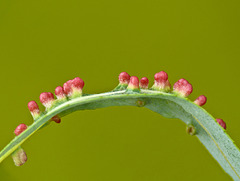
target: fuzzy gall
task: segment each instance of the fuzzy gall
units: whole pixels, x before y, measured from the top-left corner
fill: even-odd
[[[20,166],[24,164],[27,160],[27,156],[24,150],[23,150],[20,146],[12,155],[13,160],[16,166]]]
[[[141,77],[140,84],[140,88],[143,89],[148,89],[149,81],[147,77],[143,77],[142,79]]]
[[[202,95],[198,97],[194,102],[196,104],[200,106],[202,106],[206,104],[207,100],[206,96]]]
[[[161,91],[168,92],[170,91],[171,87],[170,83],[168,79],[168,74],[166,72],[162,71],[157,73],[154,76],[154,86],[153,84],[152,89]]]
[[[63,84],[63,90],[65,94],[69,97],[74,97],[81,96],[82,94],[82,90],[84,86],[84,82],[81,78],[77,77],[73,79],[68,81],[67,82]]]
[[[54,95],[50,92],[45,92],[41,93],[39,98],[41,103],[48,109],[49,108],[52,106],[54,99]]]
[[[174,92],[183,97],[187,97],[188,96],[192,93],[193,89],[191,84],[186,80],[185,79],[181,79],[179,80],[174,84],[173,89]]]
[[[119,83],[123,85],[128,85],[130,81],[130,75],[126,72],[121,72],[119,75]]]
[[[131,76],[130,79],[130,81],[127,88],[129,90],[137,91],[139,88],[139,81],[138,77],[134,76]]]
[[[64,92],[63,87],[59,86],[57,88],[56,86],[55,93],[55,94],[58,100],[65,100],[66,98],[66,96]]]
[[[16,136],[20,135],[21,133],[27,129],[27,125],[26,125],[22,123],[23,124],[18,125],[14,132]]]
[[[28,104],[28,109],[30,110],[31,114],[33,117],[35,119],[40,116],[40,112],[38,104],[34,101],[30,101]]]

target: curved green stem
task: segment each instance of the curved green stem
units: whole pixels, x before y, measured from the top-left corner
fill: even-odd
[[[203,109],[186,98],[179,97],[174,94],[148,90],[142,90],[138,92],[134,92],[127,90],[118,91],[82,96],[63,102],[56,102],[54,106],[42,115],[30,126],[22,133],[14,138],[0,153],[0,162],[1,162],[12,153],[26,140],[49,121],[53,116],[58,115],[62,117],[77,110],[92,109],[102,108],[112,106],[143,106],[168,118],[177,118],[182,120],[188,125],[193,125],[196,130],[196,135],[198,138],[211,154],[218,162],[225,171],[235,180],[240,180],[240,152],[231,139],[226,133],[224,129],[218,124],[212,116]]]

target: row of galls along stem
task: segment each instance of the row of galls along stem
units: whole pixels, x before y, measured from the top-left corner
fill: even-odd
[[[130,76],[127,72],[121,72],[119,76],[119,84],[123,85],[127,85],[127,89],[128,89],[132,90],[141,88],[142,89],[148,89],[149,85],[149,81],[147,77],[144,77],[139,80],[138,77],[134,76]],[[171,85],[168,79],[168,75],[166,72],[162,71],[157,73],[154,76],[154,85],[150,88],[153,90],[165,92],[170,92],[171,90]],[[173,86],[173,93],[177,94],[178,96],[185,97],[189,96],[192,93],[193,89],[192,85],[185,79],[182,78],[177,81]],[[207,100],[206,96],[202,95],[201,95],[193,102],[196,104],[200,106],[202,106],[206,104]],[[218,119],[215,120],[225,129],[226,129],[226,123],[221,119],[216,118]]]
[[[56,97],[59,101],[63,101],[82,95],[82,90],[84,86],[84,82],[81,78],[77,77],[68,81],[61,86],[56,87],[55,92]],[[142,89],[149,89],[149,81],[147,77],[144,77],[139,80],[137,76],[130,76],[127,72],[123,72],[119,74],[119,85],[126,85],[128,89],[132,90],[141,88]],[[151,88],[151,90],[166,92],[171,92],[171,85],[168,79],[168,74],[162,70],[154,75],[154,84]],[[193,89],[192,85],[186,80],[182,78],[176,82],[173,86],[173,93],[177,94],[178,96],[185,97],[189,96],[192,93]],[[51,108],[55,99],[53,93],[49,92],[42,92],[39,97],[40,101],[47,110]],[[38,105],[35,101],[31,101],[28,103],[28,107],[34,119],[36,119],[40,116],[41,112]],[[193,102],[198,105],[202,106],[206,103],[207,99],[205,95],[201,95]],[[27,125],[21,123],[14,131],[15,135],[17,136],[27,129]],[[226,123],[221,119],[215,119],[225,130],[226,128]],[[56,115],[51,120],[57,123],[61,123],[61,119]]]
[[[81,78],[77,77],[68,81],[61,86],[56,87],[55,92],[58,101],[66,101],[73,98],[78,97],[82,95],[82,90],[84,86],[84,82]],[[144,77],[139,80],[137,76],[130,76],[127,72],[122,72],[119,76],[119,85],[125,89],[130,90],[148,89],[149,81],[147,77]],[[171,92],[171,85],[168,79],[167,73],[163,71],[154,74],[154,84],[151,88],[151,90],[159,91],[164,92]],[[177,94],[178,96],[185,97],[189,96],[192,92],[193,89],[191,84],[185,79],[179,79],[173,86],[173,93]],[[55,99],[53,93],[49,92],[42,92],[39,98],[41,102],[47,111],[51,108],[54,103]],[[27,156],[23,149],[19,147],[12,155],[14,161],[17,166],[24,164],[27,160]],[[38,104],[34,101],[30,101],[28,104],[28,108],[32,115],[35,121],[41,114]],[[14,132],[17,137],[19,135],[29,127],[23,123],[18,125]],[[207,99],[204,95],[201,95],[193,102],[198,105],[202,106],[206,103]],[[60,124],[61,120],[60,117],[57,115],[53,117],[50,120]],[[215,120],[226,130],[226,123],[221,119],[217,119]]]

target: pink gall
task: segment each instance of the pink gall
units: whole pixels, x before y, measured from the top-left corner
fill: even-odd
[[[198,97],[194,102],[196,104],[200,106],[202,106],[206,104],[207,100],[206,96],[202,95]]]
[[[128,85],[127,89],[135,90],[139,89],[139,81],[138,77],[134,76],[131,76],[130,79],[130,81]]]
[[[183,85],[186,85],[190,83],[185,79],[181,78],[183,79],[178,80],[179,83]]]
[[[45,92],[41,93],[39,98],[41,103],[47,108],[50,108],[52,106],[54,99],[54,95],[50,92]]]
[[[66,98],[66,96],[64,92],[63,87],[59,86],[58,87],[57,86],[55,90],[55,94],[57,98],[57,99],[61,100]]]
[[[28,104],[28,107],[31,112],[38,112],[39,114],[39,108],[38,104],[34,101],[30,101]]]
[[[148,89],[149,81],[147,77],[143,77],[142,79],[141,77],[140,84],[140,88],[144,89]]]
[[[84,82],[81,78],[77,77],[73,79],[72,82],[72,87],[76,88],[77,89],[83,89],[84,85]]]
[[[226,124],[222,119],[218,119],[218,117],[216,120],[220,126],[224,128],[226,131]]]
[[[70,96],[72,92],[70,91],[72,91],[71,88],[71,84],[68,80],[67,82],[63,84],[63,89],[65,94],[69,96]]]
[[[126,72],[121,72],[119,75],[119,80],[120,84],[129,84],[130,80],[130,75]]]
[[[40,112],[38,104],[34,101],[30,101],[28,104],[28,109],[30,110],[31,114],[33,117],[35,119],[40,116]]]
[[[168,74],[166,72],[162,71],[157,73],[154,75],[154,84],[152,88],[152,89],[166,92],[170,91],[171,87],[171,85],[168,79]]]
[[[21,133],[27,129],[27,125],[23,124],[19,124],[21,125],[18,125],[14,132],[16,136],[20,135]]]
[[[63,89],[65,94],[69,97],[73,97],[77,96],[82,95],[82,90],[84,86],[84,82],[81,78],[77,77],[72,80],[70,80],[63,84]]]
[[[162,71],[157,73],[154,75],[154,78],[157,83],[158,82],[163,82],[163,83],[167,81],[168,79],[168,74],[166,72]]]
[[[193,89],[192,85],[186,80],[185,79],[181,79],[179,80],[174,84],[173,88],[174,92],[178,94],[183,97],[187,97],[188,96],[192,93]]]

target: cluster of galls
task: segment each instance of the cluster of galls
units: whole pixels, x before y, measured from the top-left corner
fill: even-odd
[[[82,95],[82,90],[84,86],[84,81],[78,77],[77,77],[72,80],[70,80],[63,84],[63,87],[60,86],[56,87],[55,92],[57,99],[55,99],[53,93],[49,92],[44,92],[40,94],[40,101],[47,110],[51,109],[53,105],[57,102],[62,102]],[[148,89],[149,81],[147,77],[144,77],[139,80],[137,76],[130,76],[127,72],[122,72],[119,76],[119,84],[115,90],[123,90],[125,89],[138,92],[141,89]],[[171,92],[171,85],[168,79],[167,73],[163,71],[160,72],[155,74],[154,79],[154,85],[149,89],[153,90],[165,92]],[[191,84],[185,79],[179,79],[173,86],[173,93],[174,93],[182,97],[186,97],[190,95],[193,89]],[[24,164],[27,160],[26,154],[22,148],[17,149],[12,155],[14,161],[17,166]],[[35,121],[41,114],[38,104],[34,101],[30,101],[28,104],[28,107],[32,115]],[[24,131],[27,129],[27,125],[21,124],[17,126],[14,132],[16,136],[20,135]],[[207,99],[204,95],[200,95],[194,102],[196,105],[202,106],[206,103]],[[226,123],[221,119],[215,119],[225,130],[226,128]],[[187,130],[190,134],[194,134],[195,130],[193,126],[188,126]],[[61,120],[57,115],[50,120],[60,124]],[[138,104],[140,106],[144,106],[143,102],[139,101]]]
[[[61,86],[56,87],[55,92],[57,99],[57,101],[54,97],[53,93],[49,92],[45,92],[41,93],[39,98],[44,107],[48,110],[54,105],[56,101],[60,102],[62,101],[66,101],[67,99],[71,99],[82,95],[82,90],[84,86],[84,82],[81,78],[77,77],[75,79],[69,80]],[[139,91],[139,89],[148,89],[149,85],[149,81],[147,77],[144,77],[139,80],[137,76],[130,76],[127,72],[122,72],[119,76],[119,84],[117,90],[126,89],[134,91]],[[149,89],[165,92],[171,92],[171,85],[168,79],[168,74],[163,71],[154,74],[154,85]],[[188,81],[184,79],[179,79],[173,86],[173,93],[183,97],[187,97],[191,94],[193,90],[192,85]],[[38,104],[34,101],[30,101],[28,104],[28,107],[32,115],[35,121],[41,114]],[[201,95],[193,102],[198,105],[202,106],[206,103],[207,99],[204,95]],[[25,124],[20,124],[15,130],[14,132],[17,136],[28,128]],[[221,119],[215,119],[225,130],[226,128],[226,123]],[[51,120],[57,123],[61,123],[61,119],[56,114]]]
[[[122,72],[119,76],[119,84],[117,88],[117,89],[122,90],[124,87],[128,90],[135,91],[139,91],[140,87],[142,89],[148,89],[149,83],[148,77],[144,77],[139,80],[137,76],[131,76],[127,73],[126,72]],[[162,71],[157,73],[154,76],[154,85],[149,89],[164,92],[170,92],[171,90],[171,85],[168,79],[168,75],[166,72]],[[178,96],[185,97],[189,96],[192,93],[193,89],[192,85],[186,80],[182,78],[183,79],[178,80],[173,86],[173,93],[177,94]],[[203,106],[206,102],[207,100],[206,96],[202,95],[201,95],[193,102],[199,106]],[[221,119],[216,119],[217,122],[225,129],[226,129],[226,123]]]
[[[48,110],[57,102],[62,102],[68,100],[66,99],[71,99],[82,95],[82,90],[84,86],[84,82],[81,78],[77,77],[72,80],[70,80],[63,84],[63,87],[61,86],[56,87],[55,92],[57,99],[54,98],[54,94],[50,92],[45,92],[41,93],[39,98],[44,107]],[[28,108],[30,111],[32,115],[34,120],[36,120],[41,114],[41,112],[38,105],[35,101],[30,101],[28,104]],[[18,135],[28,127],[26,126],[22,126],[25,124],[21,124],[16,128],[15,133],[17,135]],[[61,120],[58,116],[54,116],[51,120],[57,122],[55,123],[59,123],[62,121]]]
[[[41,93],[39,98],[41,102],[46,109],[46,111],[52,108],[53,105],[58,102],[62,102],[82,95],[82,90],[84,86],[84,81],[78,77],[77,77],[72,80],[70,80],[63,84],[63,87],[61,86],[56,87],[55,92],[57,99],[55,99],[53,93],[49,92],[45,92]],[[24,152],[22,148],[19,148],[12,156],[14,161],[17,166],[19,166],[25,163],[27,159],[26,153]],[[38,105],[35,101],[30,101],[28,104],[28,108],[30,111],[32,115],[34,120],[35,120],[40,117],[41,113],[41,112]],[[23,124],[19,124],[21,125],[18,125],[14,132],[16,136],[20,135],[21,133],[27,129],[27,125]],[[53,117],[50,120],[60,124],[61,121],[60,117],[57,115]]]

